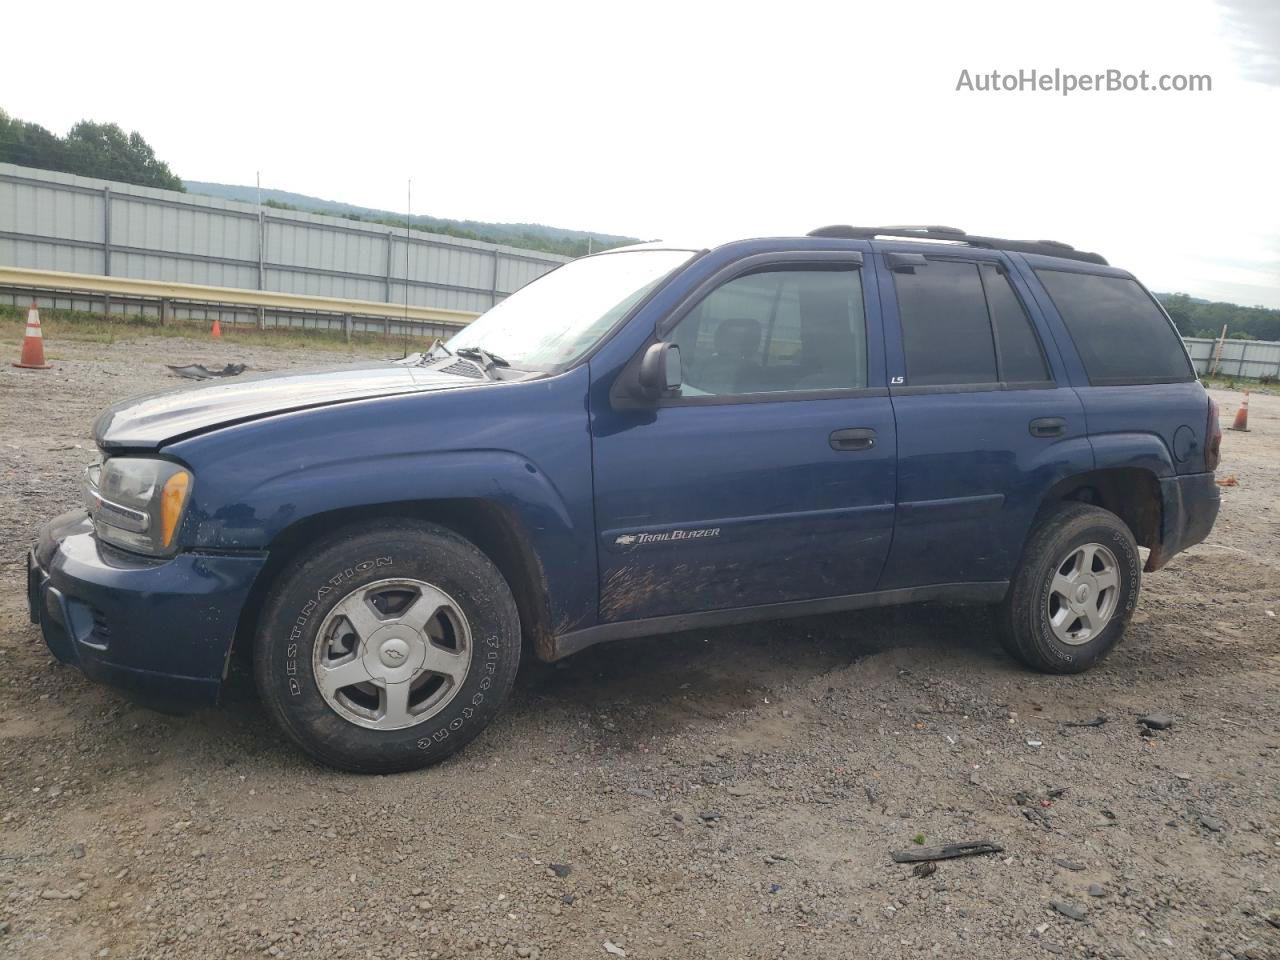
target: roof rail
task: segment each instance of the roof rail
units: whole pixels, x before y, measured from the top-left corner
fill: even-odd
[[[932,240],[964,243],[977,247],[1050,256],[1104,265],[1109,263],[1099,254],[1077,250],[1068,244],[1053,240],[1031,241],[1019,241],[990,237],[971,235],[957,228],[933,225],[907,225],[864,227],[844,225],[830,225],[810,231],[807,236],[855,239],[873,239],[879,237],[899,237],[917,240]]]

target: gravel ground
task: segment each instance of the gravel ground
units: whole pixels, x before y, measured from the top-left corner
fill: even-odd
[[[565,958],[1163,957],[1280,958],[1280,479],[1280,397],[1253,396],[1250,434],[1227,433],[1220,476],[1234,474],[1214,535],[1148,579],[1128,640],[1097,670],[1077,678],[1026,673],[997,648],[980,612],[940,606],[849,614],[623,643],[589,650],[555,667],[527,664],[505,715],[464,753],[426,772],[375,779],[343,775],[312,766],[271,729],[246,677],[235,676],[225,707],[177,719],[147,711],[53,663],[26,616],[21,555],[37,523],[76,503],[78,474],[94,454],[87,430],[97,409],[121,397],[173,383],[160,363],[243,361],[258,369],[337,362],[340,355],[165,339],[110,344],[54,343],[55,371],[0,371],[0,652],[0,955],[27,957],[522,957]],[[991,839],[1004,853],[945,862],[923,879],[888,854],[924,842]],[[1156,710],[1173,716],[1172,728],[1144,735],[1137,719]],[[1235,412],[1240,394],[1218,392],[1225,421]],[[1069,727],[1104,715],[1103,726]]]

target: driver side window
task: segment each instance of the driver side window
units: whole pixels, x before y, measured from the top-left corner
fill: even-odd
[[[866,337],[860,271],[842,265],[832,268],[812,266],[760,270],[728,281],[703,299],[665,338],[680,347],[683,370],[682,397],[725,396],[852,389],[867,386]]]

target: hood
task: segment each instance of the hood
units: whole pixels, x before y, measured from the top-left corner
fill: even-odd
[[[262,417],[319,406],[417,392],[480,387],[495,382],[455,375],[421,367],[381,363],[325,370],[264,374],[175,389],[130,399],[111,406],[100,415],[94,426],[94,439],[103,448],[156,448],[165,443],[207,430]]]

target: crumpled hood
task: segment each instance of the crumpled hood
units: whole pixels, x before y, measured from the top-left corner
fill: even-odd
[[[448,374],[421,367],[377,363],[333,369],[264,374],[168,390],[123,401],[106,409],[94,423],[94,438],[102,448],[157,448],[164,443],[207,430],[265,416],[325,405],[415,392],[481,387],[493,382]]]

